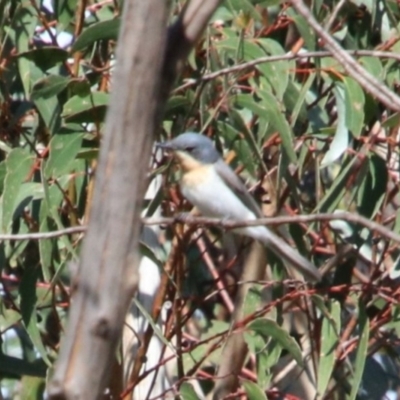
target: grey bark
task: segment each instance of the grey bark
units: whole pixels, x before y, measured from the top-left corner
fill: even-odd
[[[48,390],[49,399],[99,399],[108,384],[116,347],[121,335],[123,321],[131,299],[137,289],[139,253],[138,245],[141,225],[140,216],[153,137],[162,116],[162,111],[173,83],[191,49],[199,38],[220,0],[194,0],[188,3],[178,20],[168,31],[168,44],[165,43],[166,31],[166,2],[154,0],[125,0],[117,51],[117,65],[96,178],[94,197],[88,229],[82,250],[80,266],[66,333]]]
[[[60,352],[54,375],[49,388],[50,399],[96,399],[100,398],[109,380],[116,347],[119,340],[125,315],[131,298],[137,287],[137,267],[139,259],[138,243],[141,229],[140,215],[146,184],[146,177],[154,133],[158,126],[160,111],[160,86],[163,60],[161,56],[165,47],[166,3],[155,0],[125,0],[122,24],[117,51],[117,67],[114,75],[111,98],[96,176],[94,197],[89,224],[81,255],[81,260],[66,333]]]

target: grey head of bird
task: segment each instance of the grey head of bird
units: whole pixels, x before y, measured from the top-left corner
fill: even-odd
[[[213,164],[218,161],[221,157],[217,150],[215,148],[212,140],[207,137],[197,133],[191,132],[186,132],[167,142],[161,143],[157,143],[157,146],[168,151],[172,151],[176,156],[184,168],[191,169],[195,167],[194,164],[202,165],[207,164]]]

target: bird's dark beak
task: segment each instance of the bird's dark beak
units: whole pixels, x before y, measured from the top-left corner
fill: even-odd
[[[172,142],[156,142],[155,145],[157,148],[161,148],[161,149],[169,151],[173,151],[174,149],[174,148],[171,143]]]

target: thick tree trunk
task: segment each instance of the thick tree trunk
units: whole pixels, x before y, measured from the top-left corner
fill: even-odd
[[[139,260],[138,245],[141,227],[140,217],[154,133],[160,120],[160,92],[166,32],[166,2],[155,0],[125,0],[124,5],[123,20],[117,50],[117,66],[113,79],[113,86],[96,177],[94,197],[88,231],[83,246],[79,271],[65,338],[61,348],[59,359],[49,390],[50,398],[81,399],[99,399],[109,381],[113,357],[120,337],[125,314],[132,296],[137,288],[137,268]]]
[[[153,136],[162,116],[162,109],[167,99],[169,91],[187,56],[201,35],[220,0],[191,0],[185,7],[176,23],[169,30],[168,41],[166,45],[166,2],[153,0],[125,0],[122,22],[117,51],[117,67],[113,79],[113,88],[99,160],[91,216],[82,252],[79,273],[75,280],[76,286],[65,338],[48,392],[51,399],[99,399],[108,383],[115,350],[121,335],[124,318],[131,298],[137,288],[139,254],[138,245],[141,225],[140,217]]]

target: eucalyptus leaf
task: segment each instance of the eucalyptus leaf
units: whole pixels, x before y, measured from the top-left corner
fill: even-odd
[[[69,53],[65,50],[58,47],[50,46],[40,47],[32,50],[21,52],[17,55],[19,59],[25,59],[30,61],[43,71],[47,71],[48,70],[56,65],[60,65],[68,59]]]
[[[3,354],[0,351],[0,369],[1,373],[14,375],[21,376],[33,376],[45,378],[46,374],[47,366],[42,360],[38,360],[33,362],[26,361],[15,357]]]
[[[335,91],[334,89],[337,108],[338,118],[337,126],[336,130],[335,135],[329,147],[329,150],[325,154],[321,162],[321,169],[328,166],[339,159],[344,153],[347,149],[349,145],[349,135],[348,126],[346,122],[346,117],[347,113],[346,109],[345,94],[343,88],[340,84],[337,84]]]
[[[244,381],[243,384],[247,397],[250,400],[267,400],[267,398],[264,392],[258,385],[253,382],[249,381]]]
[[[70,81],[70,78],[57,75],[50,75],[44,78],[43,78],[35,83],[32,90],[32,99],[36,99],[42,97],[46,99],[50,97],[58,95],[61,92],[67,87]]]
[[[40,332],[38,328],[38,323],[36,311],[36,302],[37,298],[36,293],[36,282],[38,278],[38,269],[33,266],[30,266],[25,269],[19,290],[20,291],[21,301],[20,305],[22,318],[26,329],[32,342],[47,365],[50,366],[51,364],[48,354],[42,340]]]
[[[72,47],[72,52],[82,51],[87,47],[100,40],[115,40],[117,39],[120,26],[120,19],[114,19],[96,23],[92,25],[83,31],[78,37]]]
[[[196,393],[193,387],[190,383],[184,381],[180,387],[179,392],[182,399],[183,400],[199,400],[199,398]]]
[[[20,191],[20,185],[28,180],[32,171],[34,164],[34,157],[23,149],[17,148],[12,151],[8,156],[6,162],[6,166],[7,170],[4,182],[4,189],[2,205],[2,228],[3,232],[8,232],[11,224],[16,206],[18,205],[16,200]]]
[[[344,78],[345,100],[346,116],[345,118],[347,127],[355,137],[359,137],[361,133],[363,127],[364,121],[364,112],[365,98],[364,93],[360,86],[354,79],[350,78]]]
[[[86,96],[79,96],[77,95],[72,97],[64,104],[62,112],[62,117],[69,121],[83,122],[100,121],[104,120],[106,107],[109,101],[109,94],[104,92],[93,92]]]
[[[304,365],[303,364],[303,359],[300,347],[299,346],[293,337],[291,337],[289,333],[281,327],[274,321],[269,319],[263,318],[258,318],[247,325],[247,328],[257,333],[262,336],[267,338],[271,338],[278,342],[280,346],[288,351],[293,357],[300,366]]]
[[[357,348],[356,357],[354,365],[354,371],[351,388],[351,393],[347,398],[350,400],[355,400],[359,390],[363,374],[367,356],[368,345],[369,335],[369,321],[364,309],[362,305],[359,310],[360,312],[358,320],[359,328],[359,340]]]
[[[330,313],[329,318],[325,317],[322,322],[321,337],[321,344],[318,371],[318,392],[320,395],[324,395],[328,387],[336,360],[336,351],[340,343],[341,315],[341,311],[340,304],[336,301],[332,300],[330,303]]]
[[[45,167],[45,176],[48,178],[58,178],[64,174],[71,173],[70,167],[81,148],[82,141],[84,133],[80,132],[75,133],[63,134],[54,135],[50,142],[50,154]]]

